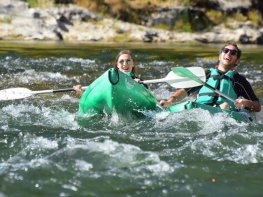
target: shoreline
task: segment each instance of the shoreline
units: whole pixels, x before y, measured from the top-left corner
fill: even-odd
[[[263,28],[259,28],[255,26],[249,21],[240,23],[236,22],[231,23],[232,29],[227,28],[222,25],[214,26],[210,31],[202,32],[184,32],[172,31],[151,27],[125,22],[110,18],[104,18],[97,14],[87,9],[73,5],[66,7],[53,7],[48,9],[32,8],[28,7],[27,3],[15,0],[4,0],[10,2],[3,6],[0,4],[0,24],[0,41],[5,41],[9,42],[11,40],[16,42],[21,41],[29,42],[30,41],[39,41],[48,42],[50,41],[83,43],[127,43],[158,44],[164,45],[177,44],[220,44],[230,40],[234,41],[238,43],[261,45],[263,41]],[[10,8],[8,11],[6,7]]]
[[[187,42],[181,43],[183,42],[163,43],[155,43],[133,42],[107,42],[99,41],[95,42],[89,41],[67,41],[45,40],[23,40],[19,39],[21,40],[0,40],[1,45],[2,49],[4,47],[15,47],[19,46],[27,48],[33,48],[31,47],[37,48],[41,48],[47,46],[65,47],[66,46],[72,47],[99,46],[103,47],[106,46],[110,48],[119,47],[124,47],[139,48],[137,47],[144,48],[156,48],[175,49],[180,46],[180,49],[191,47],[199,47],[216,48],[220,47],[225,43],[203,43],[191,42]],[[244,44],[238,43],[238,44],[241,48],[256,49],[263,49],[263,45],[253,44]]]

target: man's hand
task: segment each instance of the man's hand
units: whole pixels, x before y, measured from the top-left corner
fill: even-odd
[[[260,112],[261,110],[261,105],[259,101],[252,101],[247,99],[241,98],[239,98],[235,100],[235,105],[238,109],[242,109],[244,108],[250,111],[256,112]]]
[[[220,104],[220,108],[223,109],[229,109],[230,107],[230,106],[227,102],[223,102],[225,103]]]
[[[161,106],[165,107],[169,107],[172,103],[173,102],[169,99],[167,100],[162,100],[159,102]]]

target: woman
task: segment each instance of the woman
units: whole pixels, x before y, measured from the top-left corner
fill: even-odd
[[[119,70],[123,72],[132,78],[139,83],[140,83],[146,87],[147,88],[148,88],[147,85],[143,84],[141,79],[137,77],[136,78],[135,71],[135,61],[132,55],[131,51],[127,50],[121,50],[117,56],[116,56],[114,64],[114,68]],[[81,95],[83,92],[82,88],[81,90],[81,85],[77,85],[73,87],[76,92]]]

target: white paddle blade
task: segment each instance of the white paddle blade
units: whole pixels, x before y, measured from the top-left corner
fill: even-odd
[[[4,101],[5,100],[9,100],[20,99],[28,97],[32,95],[33,93],[32,91],[26,88],[12,88],[8,89],[0,90],[0,100]]]
[[[154,83],[158,83],[165,82],[171,85],[172,87],[177,88],[186,88],[200,86],[201,84],[194,81],[186,77],[182,77],[178,75],[177,75],[172,71],[171,70],[165,78],[148,80],[143,81],[143,83],[147,84]],[[203,81],[207,80],[206,79],[206,77],[204,69],[201,67],[188,67],[187,69],[194,73]]]
[[[188,88],[195,87],[203,85],[199,83],[188,78],[182,77],[178,75],[177,75],[172,71],[168,74],[167,78],[168,76],[171,80],[168,81],[169,84],[175,88]],[[190,70],[193,73],[198,77],[204,82],[206,81],[206,77],[204,69],[201,67],[187,67],[186,69]],[[173,81],[172,79],[177,79]]]

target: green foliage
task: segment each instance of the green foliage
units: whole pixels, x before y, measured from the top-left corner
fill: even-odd
[[[139,41],[131,38],[130,37],[128,34],[129,33],[125,33],[123,34],[118,34],[114,37],[112,39],[113,42],[120,42],[118,43],[123,42],[134,42]]]
[[[10,24],[12,20],[12,17],[2,17],[4,18],[0,18],[0,23],[6,23]]]
[[[217,25],[223,22],[224,20],[224,13],[220,11],[214,10],[208,10],[206,13],[206,14],[209,19],[210,20],[215,24]]]
[[[32,7],[37,7],[38,3],[38,0],[23,0],[26,2]]]
[[[262,23],[262,18],[260,14],[257,10],[250,10],[248,13],[248,19],[252,21],[254,23],[258,25],[261,25],[263,22]]]
[[[192,27],[190,23],[190,19],[189,16],[188,11],[183,11],[180,15],[180,19],[176,22],[175,26],[175,30],[186,32],[192,32]]]
[[[176,24],[174,28],[175,30],[185,32],[192,32],[192,28],[190,23],[189,22],[185,22],[183,19],[179,19]]]
[[[156,28],[166,30],[171,30],[171,26],[170,28],[167,24],[161,23],[157,24],[159,25],[155,25]]]
[[[180,4],[181,3],[183,5],[187,6],[191,6],[191,2],[193,1],[190,0],[181,0]]]
[[[53,5],[53,0],[23,0],[28,3],[30,7],[49,7]]]
[[[185,6],[193,6],[193,7],[197,5],[197,4],[200,0],[199,1],[193,0],[181,0],[180,3],[181,4]]]
[[[247,21],[247,17],[244,15],[239,11],[233,14],[233,19],[237,20],[235,21],[243,22]]]

